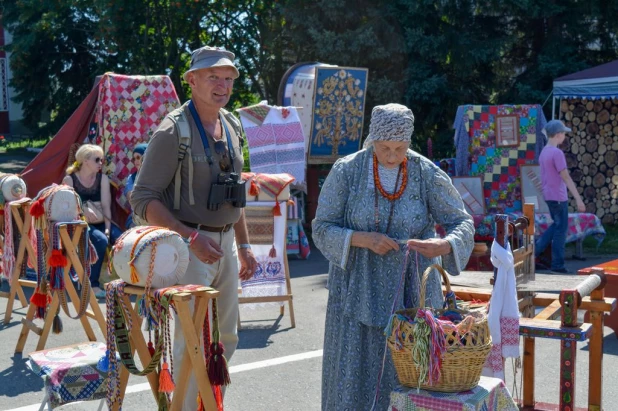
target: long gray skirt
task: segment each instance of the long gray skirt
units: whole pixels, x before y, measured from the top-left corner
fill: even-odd
[[[383,328],[367,326],[343,314],[340,304],[329,298],[326,317],[322,372],[322,411],[370,411],[376,395],[376,389],[385,351],[386,355],[375,411],[388,410],[390,394],[393,388],[398,384],[389,349],[385,345],[385,337],[383,333]]]

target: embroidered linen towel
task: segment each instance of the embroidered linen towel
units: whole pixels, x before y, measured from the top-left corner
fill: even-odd
[[[251,171],[255,173],[277,174],[282,173],[290,173],[295,179],[295,184],[303,188],[305,184],[305,171],[306,167],[305,142],[302,127],[296,108],[292,107],[282,107],[268,106],[261,104],[259,110],[254,106],[238,110],[247,139],[249,151]]]
[[[498,378],[505,379],[503,363],[503,358],[512,357],[519,357],[519,313],[515,283],[514,260],[509,244],[504,248],[494,240],[491,251],[491,261],[497,269],[497,273],[489,307],[488,320],[493,346],[483,369],[483,375]]]

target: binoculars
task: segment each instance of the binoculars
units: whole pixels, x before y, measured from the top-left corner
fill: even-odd
[[[208,210],[213,211],[218,211],[222,204],[229,202],[233,207],[240,208],[245,207],[246,203],[246,195],[245,186],[246,182],[242,180],[239,173],[231,172],[233,173],[219,173],[217,176],[217,181],[211,184],[207,205]]]

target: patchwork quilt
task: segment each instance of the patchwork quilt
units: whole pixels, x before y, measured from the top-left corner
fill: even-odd
[[[30,354],[30,367],[33,372],[44,379],[44,385],[53,408],[76,401],[96,400],[106,398],[107,392],[107,372],[100,371],[97,367],[97,363],[106,354],[106,345],[101,342],[90,342],[70,346],[39,351]]]
[[[466,129],[469,142],[469,176],[482,176],[484,192],[486,201],[486,213],[491,215],[499,213],[509,213],[522,210],[522,199],[520,175],[520,169],[521,165],[534,163],[537,155],[537,139],[543,139],[538,134],[537,122],[545,123],[544,115],[539,105],[516,105],[476,106],[471,105],[463,107],[463,125]],[[518,117],[519,131],[519,145],[510,147],[497,147],[496,142],[496,115],[514,115]],[[466,136],[459,136],[460,140]]]
[[[100,145],[103,149],[106,157],[103,171],[107,174],[113,185],[117,188],[116,200],[120,206],[128,212],[130,208],[123,191],[128,177],[136,170],[132,160],[132,150],[137,144],[148,141],[160,123],[167,114],[181,105],[171,79],[167,76],[131,76],[107,73],[99,84],[99,97],[93,122],[90,128],[89,138],[92,143]]]

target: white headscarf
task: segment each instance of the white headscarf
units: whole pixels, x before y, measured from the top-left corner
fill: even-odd
[[[364,143],[364,148],[368,147],[375,141],[405,141],[410,142],[414,129],[414,116],[411,110],[405,106],[398,104],[392,103],[385,105],[377,106],[373,108],[368,136]]]

